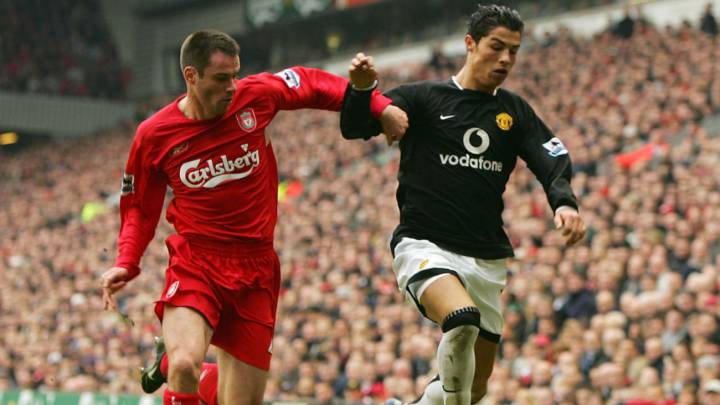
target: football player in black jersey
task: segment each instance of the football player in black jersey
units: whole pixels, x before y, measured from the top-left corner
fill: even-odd
[[[471,15],[464,41],[467,52],[465,64],[455,76],[443,81],[426,81],[402,85],[385,93],[397,107],[395,125],[380,126],[369,115],[369,90],[377,80],[371,58],[357,54],[350,68],[352,86],[341,115],[343,137],[367,139],[384,131],[390,143],[399,139],[401,153],[397,197],[401,220],[392,237],[393,265],[401,291],[427,317],[441,326],[443,334],[437,353],[439,375],[414,403],[467,405],[478,402],[486,393],[503,325],[500,296],[506,284],[507,258],[513,257],[513,249],[503,229],[502,216],[503,207],[502,193],[519,156],[524,160],[543,186],[554,215],[555,226],[562,231],[568,245],[572,245],[584,237],[585,225],[578,212],[578,204],[570,186],[572,168],[567,149],[534,112],[525,100],[500,86],[513,68],[521,42],[524,23],[516,11],[503,6],[481,6]],[[405,131],[403,112],[407,114],[409,125]]]

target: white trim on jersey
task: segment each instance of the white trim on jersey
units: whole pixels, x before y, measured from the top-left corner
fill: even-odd
[[[464,90],[464,89],[459,83],[457,80],[455,75],[454,74],[451,78],[453,82],[460,90]],[[494,90],[492,95],[496,97],[499,87]]]

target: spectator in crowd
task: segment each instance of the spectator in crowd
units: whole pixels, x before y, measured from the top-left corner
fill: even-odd
[[[561,326],[569,318],[579,319],[585,323],[589,322],[591,316],[597,312],[594,293],[585,287],[586,280],[584,275],[579,272],[571,272],[568,276],[567,294],[563,297],[561,297],[562,303],[556,315],[557,319],[557,324]]]
[[[702,403],[708,405],[720,405],[720,380],[714,379],[706,382],[702,389]]]
[[[583,341],[582,352],[579,363],[580,369],[586,376],[589,375],[590,370],[609,360],[603,352],[597,332],[593,330],[586,330],[583,335]]]
[[[705,8],[705,11],[701,19],[700,30],[708,35],[713,37],[717,36],[718,32],[718,27],[717,22],[713,13],[712,9],[713,3],[708,3]]]
[[[636,22],[634,18],[630,15],[630,6],[626,5],[623,18],[618,22],[614,30],[615,35],[623,39],[627,39],[631,38],[634,32]]]
[[[673,348],[680,344],[684,343],[684,342],[687,337],[687,332],[683,315],[678,311],[673,309],[667,312],[665,316],[665,329],[662,335],[662,341],[663,351],[667,353],[671,352]]]
[[[455,64],[443,51],[442,44],[437,44],[432,50],[431,58],[428,63],[431,68],[443,74],[450,71],[455,68]]]

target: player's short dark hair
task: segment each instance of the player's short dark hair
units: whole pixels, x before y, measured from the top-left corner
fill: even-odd
[[[194,67],[202,77],[204,69],[210,62],[210,58],[216,51],[220,51],[230,56],[238,56],[240,48],[238,44],[232,37],[225,33],[217,30],[209,29],[205,29],[190,34],[184,41],[181,47],[180,56],[181,69],[190,66]]]
[[[484,36],[488,35],[489,32],[499,26],[505,27],[512,31],[522,32],[524,28],[524,23],[519,13],[515,10],[508,7],[492,4],[494,5],[478,5],[478,10],[471,15],[468,24],[468,30],[467,34],[471,36],[476,43]]]

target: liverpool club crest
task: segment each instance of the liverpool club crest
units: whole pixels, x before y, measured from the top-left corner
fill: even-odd
[[[252,108],[247,108],[235,114],[236,119],[241,129],[247,132],[252,132],[256,129],[257,123],[255,114]]]

